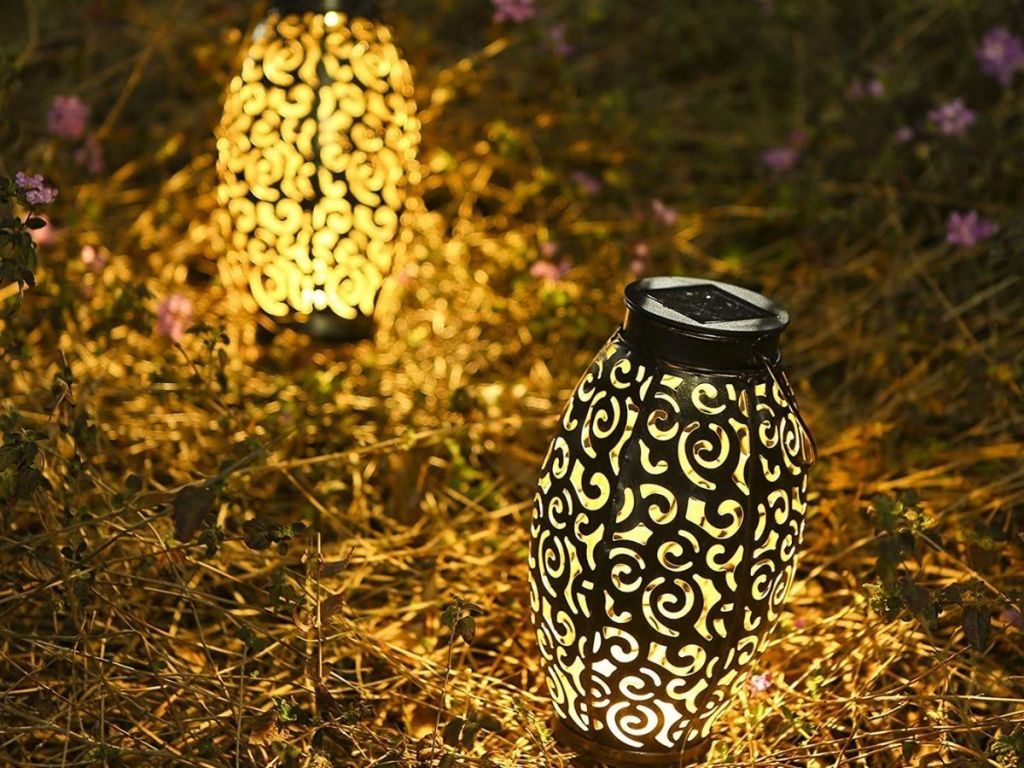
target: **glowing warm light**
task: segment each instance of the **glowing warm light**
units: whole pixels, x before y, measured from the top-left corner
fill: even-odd
[[[401,240],[401,224],[408,205],[406,188],[418,182],[417,151],[420,137],[410,68],[391,41],[390,30],[377,22],[333,12],[280,15],[273,12],[252,43],[241,72],[230,84],[218,137],[220,222],[227,252],[221,268],[228,283],[249,293],[248,306],[278,318],[298,318],[325,310],[345,320],[369,317]]]

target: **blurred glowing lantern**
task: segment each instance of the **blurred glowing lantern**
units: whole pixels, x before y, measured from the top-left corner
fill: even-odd
[[[280,324],[302,324],[311,334],[340,339],[370,337],[376,299],[402,241],[402,219],[407,207],[407,188],[418,181],[417,149],[420,137],[410,68],[392,42],[390,30],[375,19],[373,3],[357,0],[280,0],[254,35],[240,74],[230,83],[218,137],[220,222],[228,253],[221,263],[226,282],[240,289],[249,310],[261,310]]]
[[[778,338],[790,320],[785,311],[757,293],[711,281],[657,276],[634,283],[626,289],[626,320],[593,361],[571,397],[542,468],[531,527],[531,607],[560,740],[594,760],[619,765],[678,765],[706,751],[710,730],[764,644],[792,582],[804,524],[807,472],[815,457],[814,446],[780,364]]]

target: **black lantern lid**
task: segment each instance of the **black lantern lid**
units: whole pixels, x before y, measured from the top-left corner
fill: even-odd
[[[652,277],[630,284],[625,291],[627,311],[623,328],[626,339],[631,345],[662,360],[714,370],[742,369],[763,367],[766,361],[774,363],[779,359],[778,338],[789,322],[789,315],[785,310],[758,293],[722,282],[679,277]]]
[[[325,13],[330,11],[343,12],[351,16],[373,19],[380,18],[380,4],[378,0],[273,0],[270,6],[282,14],[311,12],[318,13]]]

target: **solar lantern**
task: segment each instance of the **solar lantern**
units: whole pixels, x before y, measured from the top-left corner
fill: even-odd
[[[226,283],[238,290],[247,309],[261,313],[271,327],[298,326],[316,336],[341,340],[371,337],[377,297],[407,234],[402,222],[410,203],[407,190],[419,181],[417,151],[420,138],[411,70],[392,40],[392,31],[380,21],[375,3],[356,0],[279,0],[254,34],[239,74],[230,82],[218,133],[219,219],[226,250],[220,268]]]
[[[794,576],[805,520],[808,470],[815,458],[814,445],[782,368],[778,339],[790,320],[786,311],[757,293],[716,281],[654,276],[626,287],[626,320],[592,361],[568,402],[541,471],[531,524],[530,575],[531,608],[555,720],[555,737],[588,758],[613,765],[679,765],[704,755],[714,721],[731,703],[778,617]]]

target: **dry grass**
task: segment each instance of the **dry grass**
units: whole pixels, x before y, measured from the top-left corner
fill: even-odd
[[[147,7],[130,18],[138,49],[96,88],[129,113],[138,98],[169,111],[149,86],[185,66],[167,53],[189,49],[214,58],[213,72],[181,126],[153,136],[101,180],[63,186],[67,225],[43,270],[40,289],[4,330],[5,406],[20,413],[23,427],[46,433],[38,463],[50,485],[0,511],[0,764],[15,766],[439,765],[431,746],[436,726],[469,712],[494,715],[503,726],[460,752],[462,765],[563,766],[573,757],[553,741],[528,613],[526,555],[534,476],[559,410],[582,368],[617,321],[631,241],[647,234],[632,209],[643,196],[590,203],[529,171],[551,161],[524,126],[573,131],[553,107],[549,119],[500,98],[505,46],[524,43],[501,37],[474,58],[446,67],[419,62],[428,176],[415,247],[383,299],[378,343],[331,349],[287,333],[260,348],[215,279],[216,240],[208,226],[215,176],[208,133],[228,59],[209,52],[226,42],[195,21],[214,17],[213,2],[179,20]],[[959,607],[947,607],[931,627],[914,618],[886,620],[871,608],[869,583],[877,581],[879,531],[869,510],[873,496],[916,491],[928,521],[902,566],[915,583],[931,590],[971,582],[975,602],[1020,609],[1024,569],[1020,526],[1024,500],[1024,434],[1020,382],[1024,308],[1016,230],[990,248],[954,251],[903,227],[918,192],[898,185],[823,185],[821,193],[835,210],[871,197],[876,228],[830,241],[786,233],[787,217],[750,182],[732,204],[687,205],[652,269],[690,272],[760,287],[791,309],[795,322],[785,341],[788,365],[820,449],[804,552],[789,606],[757,671],[773,675],[768,693],[742,695],[717,726],[709,766],[1015,765],[993,748],[993,739],[1024,734],[1024,649],[1021,632],[998,610],[982,650],[965,642]],[[222,389],[215,359],[194,335],[178,347],[119,321],[98,327],[121,289],[143,283],[158,298],[178,289],[195,298],[198,318],[228,331],[230,352]],[[193,483],[216,485],[217,552],[175,537],[173,498]],[[582,249],[565,283],[541,285],[524,274],[538,243],[556,229]],[[451,644],[439,616],[453,593],[482,607],[475,640]],[[716,243],[782,220],[782,231],[743,262],[711,256]],[[247,519],[307,526],[282,546],[255,551],[242,542]],[[98,276],[74,261],[81,241],[106,245],[111,264]],[[493,120],[504,108],[519,150],[505,155]],[[40,67],[59,65],[61,55],[43,45]],[[63,355],[74,378],[54,388]],[[696,150],[681,148],[676,161],[696,165]],[[595,148],[565,147],[566,156],[587,157]]]

